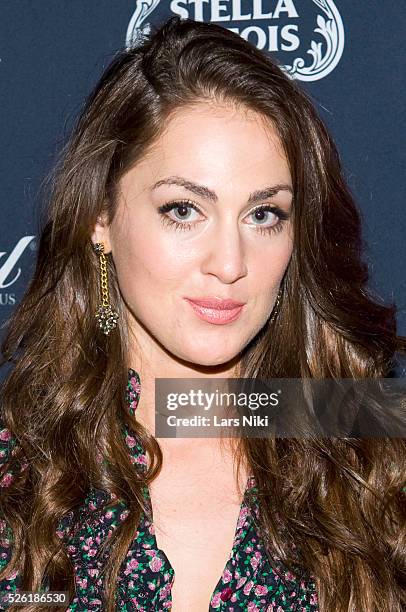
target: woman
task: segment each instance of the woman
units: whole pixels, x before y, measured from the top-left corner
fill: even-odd
[[[405,443],[403,439],[339,439],[239,438],[227,446],[214,439],[154,438],[154,380],[161,378],[379,378],[391,371],[395,351],[405,350],[405,339],[396,336],[395,307],[379,304],[367,293],[359,214],[344,182],[335,146],[305,94],[266,55],[235,34],[215,25],[173,18],[136,48],[119,54],[106,71],[89,100],[59,165],[44,223],[33,282],[9,323],[3,346],[4,360],[15,364],[2,389],[2,546],[0,584],[2,591],[69,591],[63,610],[245,610],[400,611],[404,603]]]

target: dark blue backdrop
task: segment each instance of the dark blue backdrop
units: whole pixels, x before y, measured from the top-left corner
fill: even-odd
[[[394,299],[398,306],[399,333],[406,334],[406,200],[402,170],[404,166],[404,131],[402,110],[405,106],[404,36],[406,23],[406,8],[399,2],[336,0],[335,4],[329,0],[178,0],[168,1],[102,0],[2,0],[0,5],[1,155],[0,168],[0,323],[9,316],[22,294],[32,271],[35,257],[40,184],[49,170],[86,96],[117,49],[125,45],[129,25],[140,22],[140,27],[161,22],[174,13],[214,22],[236,29],[255,43],[275,53],[283,64],[293,66],[295,59],[302,57],[305,65],[301,71],[311,77],[302,84],[311,95],[334,137],[340,150],[348,182],[359,204],[364,220],[364,236],[369,245],[368,260],[371,273],[371,287],[385,299]]]

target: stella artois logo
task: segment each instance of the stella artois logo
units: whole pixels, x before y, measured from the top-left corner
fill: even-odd
[[[128,26],[126,38],[127,48],[137,46],[150,31],[152,23],[160,24],[170,17],[176,15],[182,18],[189,18],[199,21],[213,22],[237,33],[263,50],[276,54],[287,74],[294,78],[304,81],[315,81],[323,78],[333,71],[340,61],[344,48],[344,26],[339,12],[333,0],[173,0],[169,2],[157,0],[135,0],[135,9]]]

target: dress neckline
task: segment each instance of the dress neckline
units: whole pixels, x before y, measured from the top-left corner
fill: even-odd
[[[225,561],[224,568],[211,596],[210,601],[215,598],[225,581],[230,564],[234,559],[238,549],[251,531],[257,518],[258,509],[256,502],[257,487],[253,476],[249,474],[240,506],[232,546],[228,557]],[[142,512],[140,528],[137,533],[137,538],[142,534],[149,533],[150,537],[147,547],[149,551],[154,551],[162,563],[164,568],[170,575],[171,585],[175,578],[175,571],[164,550],[158,547],[153,519],[153,510],[149,488],[144,486],[144,498],[148,514]],[[128,368],[128,376],[126,396],[129,412],[134,417],[138,405],[141,392],[141,382],[139,373],[134,368]],[[141,443],[130,429],[125,424],[125,441],[130,451],[133,462],[145,470],[147,466],[147,455]],[[140,539],[140,546],[144,545]]]
[[[272,598],[272,606],[279,604],[285,609],[288,599],[297,605],[297,594],[308,597],[308,591],[301,574],[299,579],[285,570],[279,558],[273,555],[271,559],[261,540],[257,521],[259,510],[256,487],[253,478],[244,493],[236,526],[233,544],[222,573],[213,591],[209,605],[210,612],[229,606],[239,610],[246,609],[246,603],[254,597],[256,602],[261,604]],[[104,545],[131,510],[125,501],[101,489],[92,487],[88,495],[76,512],[70,511],[61,519],[56,533],[64,542],[68,553],[75,568],[75,577],[78,593],[69,609],[73,611],[81,602],[101,604],[102,569],[109,557],[109,547]],[[128,601],[146,609],[157,609],[170,608],[172,584],[174,580],[174,570],[164,551],[158,548],[150,508],[150,497],[148,489],[144,487],[146,503],[122,568],[118,584],[118,598],[123,608]],[[122,424],[122,431],[131,461],[137,471],[146,468],[147,462],[144,450],[129,421]],[[127,389],[130,409],[135,412],[141,389],[139,374],[130,368]],[[315,590],[313,581],[310,589]],[[253,610],[258,609],[254,603]]]

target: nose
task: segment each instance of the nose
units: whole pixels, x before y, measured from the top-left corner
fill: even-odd
[[[246,265],[243,241],[238,228],[233,220],[229,220],[229,222],[219,223],[207,239],[204,256],[202,264],[202,273],[216,276],[223,283],[230,284],[247,275],[248,270]]]

